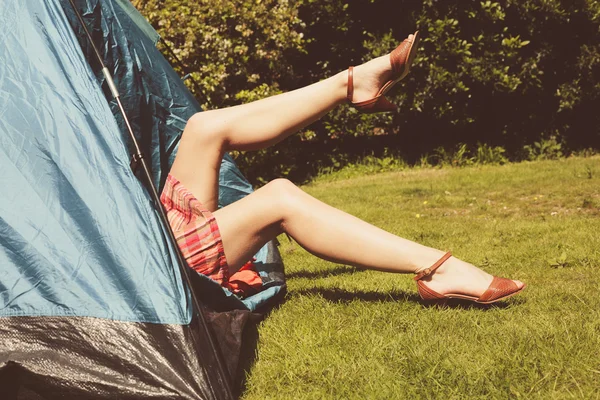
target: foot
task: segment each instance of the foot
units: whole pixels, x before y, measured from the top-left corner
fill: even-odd
[[[461,294],[478,298],[487,290],[493,280],[493,276],[478,268],[473,265],[460,260],[454,257],[451,257],[445,262],[429,276],[422,279],[426,286],[442,295],[453,294]],[[520,290],[524,285],[521,281],[512,280]]]
[[[385,56],[378,57],[358,66],[354,67],[354,90],[352,98],[352,102],[356,103],[371,99],[376,96],[385,83],[389,81],[392,77],[392,68],[390,54],[383,55]],[[413,35],[408,36],[409,40],[413,41]]]

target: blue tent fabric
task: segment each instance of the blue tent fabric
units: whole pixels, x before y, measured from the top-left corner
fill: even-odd
[[[0,161],[2,195],[0,201],[0,316],[35,315],[59,316],[64,315],[90,316],[131,321],[171,323],[190,323],[189,294],[185,293],[178,270],[172,267],[174,260],[172,249],[167,246],[163,229],[145,190],[129,168],[129,156],[112,113],[86,60],[58,1],[49,0],[43,3],[15,1],[4,2],[0,25]]]
[[[116,0],[116,4],[124,11],[131,20],[143,33],[152,43],[156,44],[160,38],[160,36],[148,22],[137,10],[130,2],[129,0]]]
[[[3,192],[0,202],[0,316],[83,316],[152,323],[189,323],[191,317],[190,296],[176,267],[176,259],[146,190],[129,168],[130,154],[122,120],[114,102],[106,103],[107,89],[100,86],[103,78],[89,54],[91,50],[66,1],[23,2],[14,0],[4,3],[0,24],[0,182]],[[145,153],[149,154],[156,183],[160,186],[174,158],[185,121],[201,108],[154,45],[157,37],[150,26],[121,0],[82,0],[77,2],[91,26],[122,95],[127,112]],[[255,297],[241,301],[223,288],[219,296],[204,299],[215,304],[224,297],[228,308],[255,310],[284,288],[281,273],[271,274],[274,248],[259,251],[257,266],[269,265],[259,272],[270,288]],[[226,205],[250,193],[252,188],[228,156],[222,161],[219,204]],[[200,297],[214,282],[200,275]]]

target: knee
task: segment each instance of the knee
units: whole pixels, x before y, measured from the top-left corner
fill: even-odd
[[[271,199],[274,199],[282,209],[290,209],[296,202],[301,190],[297,186],[287,179],[282,178],[278,178],[265,185],[266,193]]]
[[[188,121],[183,133],[183,137],[188,141],[192,141],[203,146],[212,145],[217,145],[221,148],[224,141],[224,132],[222,125],[219,120],[214,111],[202,111],[194,114]]]
[[[297,191],[299,188],[289,180],[284,178],[279,178],[271,181],[264,186],[271,194],[275,195],[284,196]]]

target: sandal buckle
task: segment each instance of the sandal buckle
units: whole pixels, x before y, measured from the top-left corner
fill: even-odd
[[[417,273],[417,274],[414,279],[415,280],[419,280],[429,275],[433,272],[431,269],[432,268],[427,268]]]

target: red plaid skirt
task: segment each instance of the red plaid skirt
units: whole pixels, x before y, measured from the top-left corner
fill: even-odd
[[[191,268],[200,273],[208,276],[223,285],[227,284],[229,277],[229,272],[221,237],[214,215],[202,205],[200,201],[179,182],[176,178],[169,174],[160,199],[166,210],[168,219],[178,244],[186,261]]]

